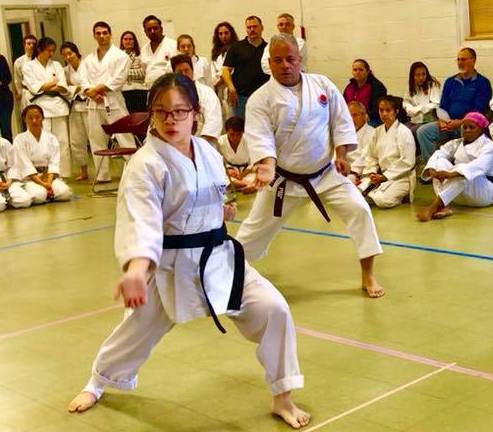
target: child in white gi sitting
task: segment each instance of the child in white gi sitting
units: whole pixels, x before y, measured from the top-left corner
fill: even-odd
[[[397,117],[400,108],[398,99],[389,95],[381,97],[378,104],[380,118],[383,124],[376,128],[374,137],[368,148],[362,182],[358,186],[364,195],[368,197],[377,206],[381,208],[389,208],[397,206],[407,199],[412,202],[415,183],[415,143],[412,133],[407,127],[400,123]]]
[[[245,122],[243,118],[234,116],[228,119],[225,124],[226,133],[220,137],[218,142],[219,150],[223,157],[226,167],[229,179],[234,186],[235,189],[246,193],[254,193],[256,189],[252,186],[255,176],[251,168],[247,145],[243,137]]]

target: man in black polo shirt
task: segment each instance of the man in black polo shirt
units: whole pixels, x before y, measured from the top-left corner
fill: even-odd
[[[248,98],[252,93],[269,80],[270,76],[264,73],[261,66],[261,61],[264,50],[267,44],[262,37],[263,26],[260,18],[256,16],[249,16],[245,21],[247,36],[246,38],[233,44],[228,51],[223,66],[222,77],[228,89],[228,100],[234,109],[235,115],[244,118],[245,114],[245,106]]]

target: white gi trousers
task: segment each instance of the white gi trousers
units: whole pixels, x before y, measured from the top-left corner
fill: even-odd
[[[61,117],[45,118],[43,121],[43,128],[55,135],[59,143],[60,149],[60,163],[59,167],[60,173],[60,177],[65,178],[69,178],[71,175],[71,156],[68,132],[68,116],[63,116]]]
[[[10,200],[8,204],[4,196],[0,192],[0,212],[6,210],[7,206],[9,205],[14,208],[25,208],[30,206],[32,202],[32,198],[30,194],[23,188],[23,184],[20,182],[14,181],[9,188],[8,191],[10,195]]]
[[[433,187],[436,195],[438,195],[446,207],[453,201],[460,205],[475,207],[485,207],[493,204],[493,183],[488,180],[486,176],[479,176],[469,181],[463,177],[457,177],[441,182],[433,178]],[[434,164],[434,169],[438,171],[444,171],[453,170],[454,166],[451,162],[445,159],[439,159]]]
[[[396,180],[389,180],[381,184],[375,189],[368,193],[368,197],[372,199],[376,206],[380,208],[391,208],[402,204],[403,199],[410,196],[411,183],[410,179],[407,177]]]
[[[246,263],[245,282],[240,311],[233,311],[226,314],[233,322],[245,338],[258,344],[257,357],[265,370],[265,378],[274,395],[304,387],[304,378],[300,373],[297,355],[296,332],[289,308],[285,300],[276,288]],[[105,385],[123,390],[131,390],[136,387],[138,370],[149,356],[153,348],[174,325],[164,309],[153,277],[149,284],[148,300],[146,304],[126,314],[123,321],[106,340],[101,347],[93,364],[92,377],[83,391],[88,391],[100,398]],[[214,325],[211,319],[210,325]]]
[[[110,124],[129,114],[126,109],[120,108],[118,109],[113,109],[108,113],[102,109],[88,109],[89,135],[90,146],[92,153],[98,150],[103,150],[108,148],[108,143],[109,137],[104,131],[101,125],[106,124]],[[99,156],[93,155],[94,163],[97,168],[102,158],[103,160],[97,181],[107,181],[111,179],[109,168],[109,158],[103,158]],[[134,137],[130,134],[116,134],[115,136],[118,141],[120,147],[129,148],[127,147],[136,148]]]
[[[88,135],[89,131],[88,115],[87,111],[83,112],[71,111],[69,118],[70,142],[71,153],[74,163],[80,167],[87,165],[87,158],[88,154],[87,149],[87,145],[89,141]]]
[[[344,178],[341,182],[323,192],[318,194],[323,204],[328,206],[328,214],[332,209],[344,223],[356,247],[358,257],[362,259],[382,253],[382,250],[370,208],[359,191],[348,179]],[[248,261],[258,260],[267,254],[269,244],[293,211],[302,204],[312,200],[308,197],[298,197],[285,195],[283,204],[282,217],[275,217],[273,214],[276,190],[266,188],[258,193],[248,217],[242,223],[236,236],[237,240],[243,245],[246,257]],[[341,175],[332,170],[326,175]]]
[[[32,204],[42,204],[47,202],[47,190],[42,186],[38,184],[31,180],[25,182],[24,188],[27,192],[32,198]],[[52,183],[52,187],[54,194],[54,201],[66,201],[71,200],[72,192],[68,185],[64,181],[59,178],[55,178]]]

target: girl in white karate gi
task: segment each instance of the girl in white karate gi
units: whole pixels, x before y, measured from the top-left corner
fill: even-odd
[[[367,149],[365,167],[363,171],[363,179],[358,186],[365,196],[368,196],[375,205],[381,208],[390,208],[399,205],[406,199],[412,202],[416,180],[415,173],[416,151],[415,142],[411,131],[396,119],[399,112],[399,102],[394,96],[383,96],[378,103],[379,116],[383,124],[376,128],[374,136]]]
[[[18,181],[13,181],[10,177],[9,169],[12,163],[12,144],[7,140],[0,137],[0,212],[6,210],[8,206],[15,208],[21,208],[30,207],[33,198],[23,189],[23,184]]]
[[[453,202],[462,205],[477,207],[485,207],[493,204],[493,141],[486,135],[489,122],[485,116],[477,111],[466,114],[462,122],[462,138],[452,140],[446,143],[436,150],[429,160],[423,171],[422,178],[426,180],[433,179],[433,188],[436,196],[431,204],[417,213],[417,218],[424,222],[449,216],[453,214],[449,206]]]
[[[23,66],[23,85],[26,90],[28,103],[35,103],[43,109],[44,115],[43,128],[55,135],[60,145],[60,176],[66,178],[71,177],[71,156],[68,132],[68,118],[69,112],[68,87],[63,68],[59,62],[52,60],[56,50],[56,44],[54,40],[48,37],[43,37],[37,42],[36,51],[36,58]]]
[[[66,67],[64,69],[71,99],[71,106],[69,118],[70,146],[74,163],[80,167],[80,173],[74,180],[81,181],[88,179],[88,169],[87,165],[88,155],[87,147],[89,142],[89,129],[88,118],[87,97],[83,92],[81,88],[83,81],[80,75],[84,69],[82,64],[81,55],[78,48],[74,43],[67,41],[62,44],[60,51],[66,63]]]
[[[210,64],[206,57],[198,56],[195,51],[195,44],[193,39],[190,35],[182,34],[177,39],[177,52],[188,56],[192,59],[193,65],[193,79],[205,85],[212,87],[212,83],[211,68]]]
[[[297,359],[295,329],[287,303],[278,291],[242,259],[242,248],[229,237],[224,237],[224,220],[234,216],[233,207],[223,207],[224,171],[220,155],[202,139],[191,135],[200,106],[193,81],[182,75],[168,74],[156,80],[149,93],[149,108],[151,115],[151,130],[145,145],[130,161],[124,173],[119,191],[115,240],[115,250],[124,273],[115,290],[115,297],[123,297],[125,306],[133,309],[103,344],[93,365],[92,376],[85,388],[69,405],[69,412],[81,412],[91,408],[102,395],[106,386],[129,390],[136,388],[138,371],[159,341],[175,324],[187,321],[211,313],[218,327],[222,329],[216,314],[226,313],[245,337],[258,344],[257,356],[266,370],[266,379],[273,393],[273,411],[294,428],[299,428],[308,424],[310,417],[290,400],[290,391],[304,386]],[[191,243],[204,236],[209,239],[205,248]],[[210,256],[206,266],[200,264],[206,255]],[[243,292],[237,297],[239,285]]]
[[[25,190],[32,196],[33,204],[40,204],[50,201],[69,201],[73,193],[63,180],[59,178],[60,147],[56,137],[43,129],[43,122],[44,116],[42,108],[34,103],[24,108],[21,117],[27,128],[27,131],[17,135],[13,143],[13,165],[9,174],[14,179],[23,181]]]

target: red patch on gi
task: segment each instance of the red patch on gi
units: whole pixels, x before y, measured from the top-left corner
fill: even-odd
[[[326,95],[325,94],[321,94],[319,97],[319,103],[323,106],[327,106],[328,102],[328,99]]]

